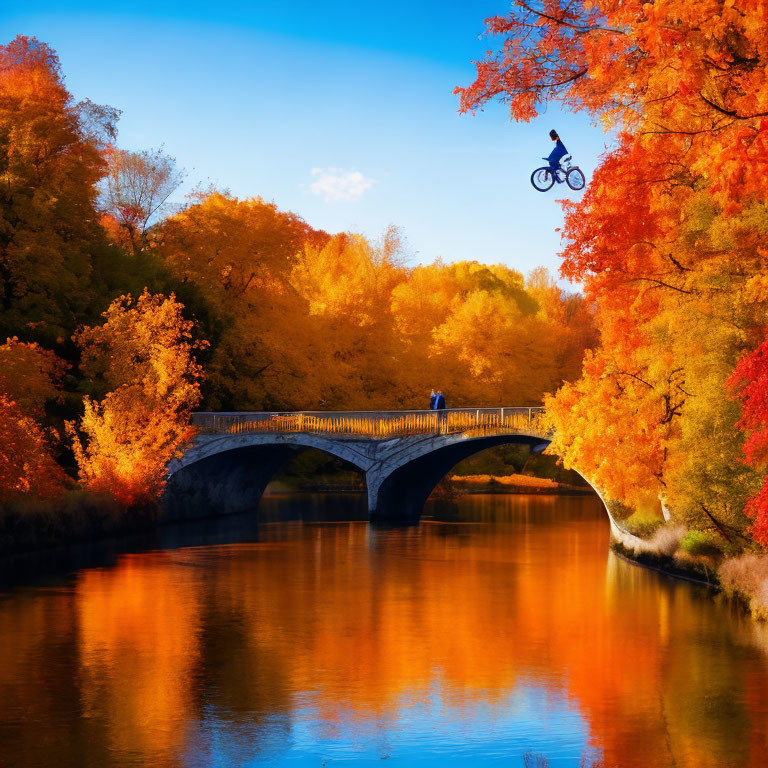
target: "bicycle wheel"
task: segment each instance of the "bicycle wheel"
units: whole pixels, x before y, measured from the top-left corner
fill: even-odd
[[[535,189],[541,192],[546,192],[554,185],[555,181],[553,173],[549,167],[541,167],[534,171],[531,176],[531,183]]]
[[[566,182],[572,190],[580,190],[584,188],[585,184],[585,179],[584,175],[578,167],[572,167],[568,172],[566,176]]]

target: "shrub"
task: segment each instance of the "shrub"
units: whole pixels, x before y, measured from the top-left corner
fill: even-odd
[[[686,533],[685,526],[666,523],[658,527],[648,543],[660,554],[664,556],[672,556],[678,549],[681,541]]]
[[[768,555],[745,554],[741,556],[728,559],[719,567],[718,574],[723,589],[727,595],[739,597],[745,601],[753,615],[757,618],[768,620]]]
[[[631,533],[641,538],[650,539],[656,531],[664,525],[664,521],[656,519],[649,519],[645,517],[638,517],[635,513],[628,518],[622,521],[622,525]]]
[[[707,534],[696,530],[686,532],[680,543],[680,549],[694,556],[722,555],[722,551],[712,540]]]

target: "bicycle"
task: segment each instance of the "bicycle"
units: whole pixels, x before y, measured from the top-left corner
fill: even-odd
[[[560,162],[560,166],[554,174],[550,166],[538,168],[531,173],[531,183],[536,190],[541,192],[545,192],[552,188],[556,181],[555,174],[558,174],[558,179],[566,182],[569,188],[576,191],[583,189],[585,185],[585,177],[579,166],[571,166],[572,155],[564,155]],[[560,174],[564,175],[564,179],[560,178]],[[544,160],[549,159],[545,157]]]

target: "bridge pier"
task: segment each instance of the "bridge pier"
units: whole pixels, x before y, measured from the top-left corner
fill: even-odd
[[[405,477],[395,478],[393,473],[386,475],[381,468],[366,473],[369,520],[373,523],[389,525],[413,525],[418,524],[426,501],[439,480],[432,482],[432,478]]]

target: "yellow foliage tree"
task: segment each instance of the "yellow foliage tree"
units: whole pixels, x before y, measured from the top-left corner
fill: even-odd
[[[390,307],[392,292],[407,276],[399,261],[399,242],[395,231],[390,232],[380,247],[372,247],[362,236],[342,234],[334,237],[323,247],[307,245],[299,257],[291,277],[292,286],[308,304],[315,363],[323,373],[316,396],[324,407],[357,409],[388,407],[397,407],[407,395],[403,386],[407,377],[401,367],[399,339]]]
[[[81,329],[74,338],[83,351],[82,369],[90,377],[102,380],[111,390],[100,403],[85,397],[84,414],[77,428],[68,422],[81,482],[92,491],[112,495],[125,505],[145,504],[156,498],[163,488],[166,466],[192,434],[189,424],[190,413],[200,400],[201,368],[193,358],[193,350],[203,344],[192,342],[193,323],[183,318],[183,307],[173,296],[151,295],[146,291],[133,303],[129,295],[116,299],[104,314],[106,321],[102,326]]]

